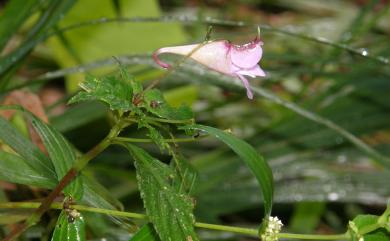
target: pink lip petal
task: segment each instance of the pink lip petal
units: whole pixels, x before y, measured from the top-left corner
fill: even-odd
[[[239,74],[237,74],[237,75],[243,83],[245,88],[246,88],[247,92],[247,96],[249,99],[253,99],[253,94],[250,87],[248,80],[243,76]]]
[[[261,42],[250,43],[246,45],[242,46],[237,46],[233,45],[231,49],[231,59],[233,64],[241,68],[251,68],[255,66],[260,60],[262,56],[262,53]]]
[[[235,72],[242,75],[246,75],[250,76],[254,78],[256,76],[265,77],[266,75],[264,71],[257,65],[252,68],[250,69],[241,69]]]

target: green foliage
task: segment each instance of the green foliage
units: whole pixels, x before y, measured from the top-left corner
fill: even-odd
[[[134,241],[160,241],[160,240],[156,232],[151,224],[146,224],[142,226],[142,228],[129,240]]]
[[[97,120],[105,117],[108,113],[108,109],[101,103],[96,101],[95,103],[93,102],[82,103],[69,107],[65,112],[60,115],[50,118],[51,125],[59,131],[64,132],[70,131]]]
[[[47,124],[28,114],[19,112],[8,121],[0,116],[0,224],[12,224],[26,219],[28,226],[35,222],[38,229],[29,229],[21,239],[48,239],[54,219],[39,222],[29,215],[36,203],[5,203],[9,201],[44,198],[48,189],[54,189],[66,172],[79,161],[84,164],[93,160],[62,192],[77,198],[77,207],[94,212],[93,218],[88,219],[88,236],[92,239],[127,240],[135,230],[132,218],[142,218],[142,227],[130,240],[206,240],[243,240],[238,235],[257,235],[257,229],[241,229],[236,225],[258,226],[258,208],[264,205],[266,215],[270,215],[272,207],[290,232],[321,233],[324,226],[331,233],[345,232],[345,221],[351,219],[347,233],[331,235],[304,235],[283,233],[280,237],[288,238],[381,241],[389,240],[390,224],[390,205],[382,216],[358,215],[384,206],[390,194],[389,147],[389,58],[390,4],[378,0],[368,1],[232,1],[227,4],[205,4],[195,9],[177,0],[160,1],[174,14],[160,18],[159,1],[94,0],[56,0],[32,1],[9,0],[0,11],[0,90],[22,89],[41,95],[51,124]],[[164,54],[159,57],[176,68],[169,71],[159,69],[149,53],[160,47],[202,41],[207,25],[217,26],[210,39],[226,39],[234,43],[250,41],[259,25],[258,18],[279,28],[261,24],[261,37],[264,42],[264,56],[259,65],[267,72],[266,78],[250,80],[253,91],[257,96],[252,102],[244,99],[244,89],[239,79],[218,73],[187,60],[176,66],[175,56]],[[52,240],[85,240],[84,221],[70,219],[70,209],[61,213]],[[63,110],[64,104],[74,92],[84,72],[93,73],[95,77],[88,76],[80,91],[68,103],[78,103]],[[55,103],[46,107],[46,92],[54,87],[61,93]],[[34,144],[31,127],[36,129],[45,146],[47,154]],[[192,110],[182,103],[193,104],[195,114],[204,125],[196,125]],[[175,6],[184,6],[188,14],[178,17]],[[0,239],[11,231],[4,225],[0,227]],[[120,66],[118,73],[103,75],[114,68],[116,61]],[[231,129],[246,141],[239,139],[223,129]],[[131,154],[117,147],[111,144],[126,145]],[[223,147],[209,136],[214,136],[228,145]],[[145,208],[148,215],[130,213]],[[215,19],[211,16],[223,16],[237,21]],[[204,232],[204,228],[221,230],[219,232]],[[136,168],[128,164],[132,155]],[[126,143],[133,142],[139,144],[143,149]],[[201,223],[194,223],[193,212]],[[108,136],[101,140],[111,124]],[[72,68],[55,70],[59,66]],[[0,91],[0,98],[8,94]],[[159,89],[151,88],[157,82]],[[227,222],[234,227],[223,226]]]
[[[46,124],[38,118],[31,114],[31,121],[33,126],[36,130],[40,136],[49,155],[53,165],[56,172],[58,181],[60,181],[73,166],[76,161],[76,157],[74,149],[70,145],[66,139],[56,130],[50,126]],[[81,178],[77,177],[76,179],[72,181],[69,185],[65,187],[64,192],[67,196],[70,196],[76,200],[80,200],[82,197],[83,189],[82,182]]]
[[[350,221],[349,226],[349,230],[351,238],[352,241],[357,241],[361,239],[359,238],[362,238],[366,241],[388,241],[390,236],[390,232],[383,227],[378,226],[378,224],[379,216],[373,215],[358,215],[357,217],[352,220],[354,221]],[[369,232],[365,232],[363,231],[367,231],[367,227]]]
[[[176,174],[167,166],[151,156],[142,149],[127,143],[126,147],[129,151],[135,160],[135,165],[137,169],[137,178],[139,187],[146,211],[149,219],[153,224],[161,239],[164,240],[198,240],[193,227],[195,221],[192,213],[193,205],[190,198],[184,194],[177,193],[170,183]]]
[[[165,119],[178,120],[184,120],[193,118],[193,114],[191,110],[188,106],[184,105],[177,108],[172,107],[167,103],[162,94],[158,89],[152,89],[145,91],[144,95],[142,107],[146,109],[149,112],[157,116]]]
[[[98,79],[92,76],[88,76],[85,81],[80,84],[81,88],[84,90],[75,95],[69,102],[69,104],[75,103],[83,101],[99,100],[109,105],[111,110],[117,110],[126,112],[132,109],[133,107],[131,100],[132,100],[133,94],[131,86],[131,80],[122,78],[116,78],[113,76],[105,77]]]
[[[19,29],[19,28],[26,20],[32,13],[34,8],[38,2],[38,0],[34,0],[26,2],[22,0],[8,1],[6,6],[3,12],[0,16],[0,50],[2,50],[7,42],[15,33],[15,29]]]
[[[45,188],[52,188],[56,185],[56,180],[36,171],[36,170],[31,167],[26,160],[15,154],[9,153],[0,150],[0,180],[7,181],[13,183],[23,184],[28,185]]]
[[[30,113],[25,110],[22,112],[32,119],[32,123],[41,137],[49,154],[49,158],[38,149],[33,143],[23,136],[7,121],[0,117],[0,139],[15,151],[18,155],[1,151],[0,154],[1,158],[0,163],[0,179],[14,183],[30,185],[50,189],[54,188],[60,179],[56,176],[64,175],[76,161],[76,157],[73,149],[63,136],[52,127],[46,124]],[[64,192],[78,201],[82,197],[82,201],[98,207],[113,209],[121,209],[122,205],[117,200],[111,196],[105,188],[91,179],[82,175],[77,178],[65,188]],[[4,107],[3,105],[2,109],[11,109],[14,107]],[[18,111],[23,109],[15,107]],[[48,162],[43,164],[42,162]]]
[[[99,27],[91,26],[85,26],[81,29],[75,29],[64,34],[65,42],[57,37],[53,37],[48,41],[48,45],[54,53],[54,58],[61,67],[68,67],[82,63],[86,63],[100,59],[109,58],[125,53],[142,53],[146,51],[152,51],[162,46],[183,43],[187,37],[180,24],[174,23],[150,23],[128,24],[124,23],[122,24],[114,24],[100,25]],[[64,27],[94,19],[104,17],[108,18],[113,17],[117,17],[117,12],[112,0],[85,0],[76,2],[74,6],[59,24],[59,27]],[[161,15],[161,11],[157,0],[132,1],[120,0],[120,17],[156,17]],[[83,75],[71,75],[67,77],[67,86],[69,90],[75,91],[79,82],[83,80]],[[105,69],[98,71],[100,73],[108,71]],[[93,9],[93,11],[84,11],[87,9]],[[160,32],[156,34],[156,28]]]
[[[0,76],[3,76],[0,80],[0,89],[4,89],[7,87],[9,79],[12,73],[19,67],[21,62],[36,45],[44,39],[47,32],[51,30],[60,19],[72,6],[75,2],[75,0],[51,0],[46,2],[46,4],[41,5],[42,9],[42,13],[39,18],[31,28],[27,35],[25,40],[21,46],[2,58],[0,58]],[[7,28],[18,27],[23,21],[27,19],[26,13],[21,16],[21,17],[26,19],[17,20],[15,25],[13,24],[7,26]],[[28,10],[29,14],[28,18],[31,17],[33,12]],[[26,6],[23,4],[21,5],[19,4],[18,8],[23,8]],[[8,16],[12,19],[19,14]],[[31,1],[27,6],[34,3],[36,1]],[[24,13],[24,10],[20,12]],[[5,75],[8,73],[9,75]],[[29,7],[32,8],[33,6]]]
[[[0,140],[7,144],[9,146],[23,158],[28,161],[27,164],[38,173],[43,176],[45,176],[50,179],[57,179],[57,176],[54,170],[53,164],[51,160],[46,156],[34,145],[25,137],[20,133],[8,122],[4,118],[0,117]]]
[[[268,164],[257,152],[254,148],[244,141],[228,133],[218,129],[212,127],[200,125],[190,125],[182,128],[190,129],[194,129],[206,132],[222,141],[232,149],[250,169],[255,176],[261,188],[263,198],[264,202],[265,215],[268,217],[271,213],[273,201],[273,178],[271,169]]]
[[[56,227],[55,227],[51,241],[64,241],[73,240],[82,241],[86,241],[85,224],[84,220],[80,213],[77,213],[74,209],[72,214],[72,212],[68,213],[66,211],[62,211],[59,216],[57,222]]]
[[[177,193],[187,193],[191,194],[193,192],[198,177],[198,173],[197,171],[188,160],[184,159],[184,157],[180,156],[179,157],[175,156],[174,155],[174,159],[171,162],[171,168],[176,174],[174,180],[173,178],[172,186],[175,187]]]

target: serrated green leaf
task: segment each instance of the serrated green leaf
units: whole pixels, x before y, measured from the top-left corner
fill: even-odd
[[[52,188],[56,186],[57,180],[54,178],[47,177],[39,173],[26,163],[29,163],[20,156],[2,151],[0,151],[0,180],[9,181],[7,182],[29,185],[46,188]]]
[[[51,241],[85,241],[86,239],[85,227],[85,223],[83,218],[80,213],[79,215],[81,215],[77,217],[73,217],[68,214],[64,211],[62,211],[57,221],[57,223],[54,231],[52,237]]]
[[[267,216],[271,214],[272,207],[273,201],[273,180],[272,171],[268,164],[257,152],[254,148],[244,141],[239,139],[231,134],[215,128],[207,126],[199,125],[189,125],[180,128],[185,129],[192,129],[204,131],[222,141],[232,149],[245,163],[249,167],[251,171],[255,176],[261,188],[264,203],[265,215]]]
[[[181,157],[175,157],[171,162],[171,167],[175,173],[175,177],[172,182],[172,186],[175,188],[178,193],[186,193],[191,194],[195,185],[195,183],[197,179],[198,174],[197,172],[192,165],[188,161]]]
[[[156,89],[152,89],[144,92],[144,102],[142,106],[149,112],[159,117],[167,119],[181,120],[185,120],[193,118],[193,114],[191,109],[187,106],[183,105],[177,108],[174,108],[169,105],[168,104],[160,91]]]
[[[74,149],[70,145],[66,139],[56,130],[52,127],[46,124],[38,118],[30,113],[29,115],[32,119],[31,121],[33,126],[40,136],[49,155],[52,161],[55,170],[57,175],[58,181],[60,181],[72,167],[76,161],[76,157]],[[76,200],[80,200],[83,192],[82,181],[80,177],[76,177],[75,179],[64,188],[64,194],[72,196]]]
[[[98,100],[108,104],[111,110],[129,111],[133,108],[132,99],[133,94],[132,90],[131,81],[127,79],[121,78],[117,78],[113,76],[107,76],[100,79],[93,77],[89,77],[79,85],[84,90],[76,94],[69,102],[69,104],[84,101]]]
[[[137,114],[141,116],[138,123],[138,128],[145,128],[149,131],[148,132],[147,136],[159,147],[161,151],[166,150],[170,148],[169,144],[167,143],[161,133],[154,127],[144,120],[145,114],[141,111],[138,109],[134,109],[138,112]]]
[[[12,126],[8,121],[1,117],[0,118],[0,140],[7,144],[9,146],[23,158],[30,161],[27,162],[27,164],[40,175],[52,179],[58,179],[56,174],[52,163],[50,159],[45,155],[34,145]]]
[[[153,224],[146,224],[142,226],[142,228],[128,241],[160,241],[160,240],[157,234],[152,225]]]
[[[149,219],[153,224],[157,232],[162,240],[191,240],[196,241],[198,239],[194,230],[193,225],[195,221],[192,212],[193,206],[189,197],[183,194],[179,194],[170,184],[172,178],[174,174],[168,166],[154,158],[142,149],[130,144],[124,144],[135,160],[137,172],[137,178],[139,187],[146,211]]]
[[[143,91],[143,87],[141,83],[139,81],[135,80],[134,76],[131,76],[127,70],[125,66],[120,63],[119,66],[119,71],[121,75],[122,78],[128,81],[129,81],[132,90],[134,95],[141,93]]]

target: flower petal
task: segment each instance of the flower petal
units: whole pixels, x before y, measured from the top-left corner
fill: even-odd
[[[260,68],[261,67],[257,65],[250,69],[239,69],[235,72],[238,74],[245,75],[251,76],[249,77],[255,78],[256,76],[265,77],[266,75],[264,71]]]
[[[239,74],[237,74],[237,75],[243,83],[245,88],[246,88],[247,92],[247,96],[249,99],[253,99],[253,94],[250,87],[248,80],[243,76]]]
[[[262,49],[261,44],[263,43],[259,41],[255,41],[248,44],[241,46],[233,45],[231,49],[231,59],[233,64],[241,68],[251,68],[255,66],[260,60],[262,56]]]
[[[209,68],[222,73],[230,75],[233,73],[231,60],[228,54],[230,50],[230,44],[225,40],[218,41],[213,41],[202,46],[199,46],[199,44],[185,45],[181,46],[165,47],[157,50],[153,55],[153,57],[157,64],[165,68],[171,67],[166,63],[162,62],[157,56],[163,53],[169,53],[181,55],[189,55],[189,59],[190,58],[204,65]]]

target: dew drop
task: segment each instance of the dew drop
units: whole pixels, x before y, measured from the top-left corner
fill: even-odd
[[[339,196],[337,193],[332,192],[328,194],[328,198],[330,201],[334,201],[338,200]]]
[[[364,48],[360,50],[361,55],[364,56],[368,56],[368,54],[369,54],[367,49]]]
[[[389,63],[389,59],[382,56],[379,56],[377,59],[383,63],[388,64]]]

